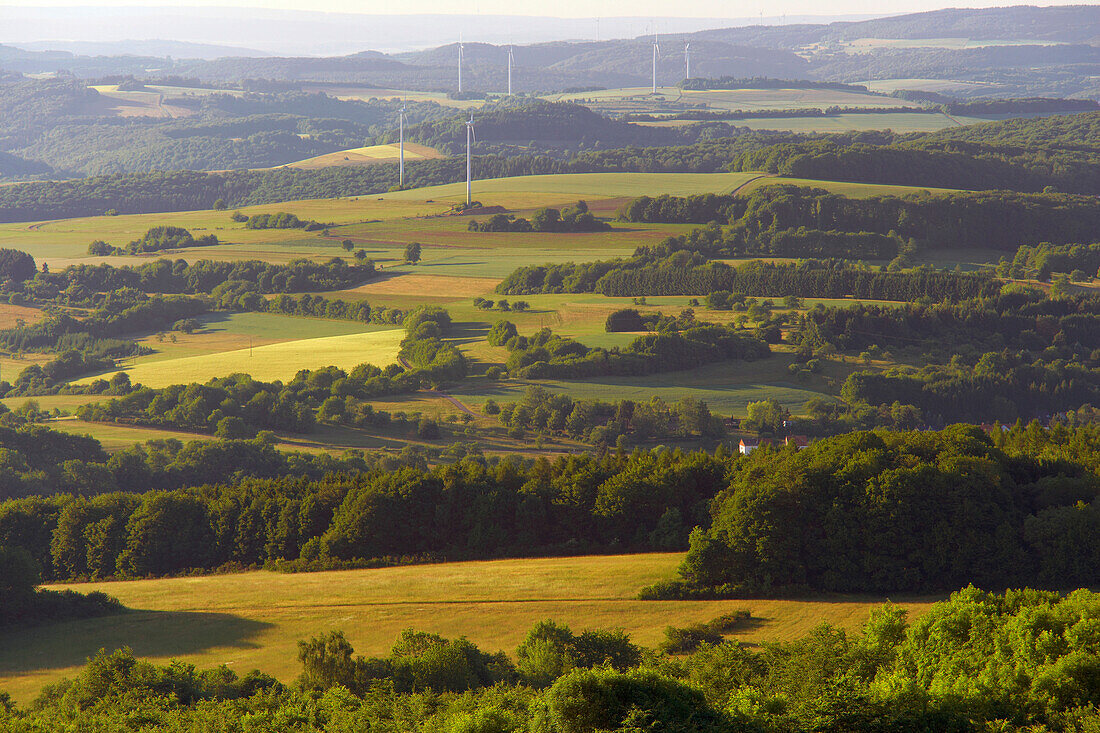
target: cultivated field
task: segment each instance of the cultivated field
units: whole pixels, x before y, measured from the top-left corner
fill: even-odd
[[[918,104],[880,95],[843,90],[815,89],[745,89],[723,90],[682,90],[677,87],[659,87],[655,96],[648,87],[589,91],[571,94],[550,95],[546,98],[555,101],[570,101],[579,103],[604,113],[620,114],[629,113],[655,113],[704,108],[709,111],[735,111],[843,108],[883,108],[906,107],[920,108]]]
[[[973,93],[977,92],[992,93],[1002,86],[992,82],[982,82],[921,78],[898,78],[894,79],[872,80],[858,83],[873,91],[888,94],[898,90],[917,90],[937,92],[949,95],[953,93]]]
[[[940,38],[891,39],[887,38],[861,38],[837,44],[848,53],[868,53],[880,49],[904,49],[933,48],[951,50],[958,50],[994,47],[1029,45],[1064,45],[1060,42],[1053,42],[1034,39],[973,39],[965,37],[946,37]]]
[[[449,98],[446,93],[403,90],[396,89],[349,85],[332,86],[328,85],[303,85],[303,92],[322,92],[330,96],[343,100],[359,100],[366,101],[373,98],[378,99],[400,100],[416,102],[435,102],[441,105],[458,109],[479,108],[485,104],[485,100],[457,100]]]
[[[290,380],[299,370],[331,366],[348,370],[362,363],[371,363],[381,367],[395,362],[404,331],[400,329],[298,340],[209,354],[146,362],[78,380],[75,384],[86,384],[98,378],[108,378],[119,370],[129,374],[132,382],[154,387],[205,381],[235,373],[248,373],[259,381]]]
[[[381,163],[392,163],[399,159],[400,149],[398,144],[385,144],[349,149],[315,157],[289,164],[289,167],[308,169],[331,167],[375,165]],[[444,157],[436,150],[427,146],[411,143],[405,143],[405,157],[407,161],[433,159]]]
[[[240,674],[256,668],[290,682],[299,671],[295,642],[333,630],[343,630],[359,653],[383,655],[402,628],[413,627],[451,637],[464,635],[484,649],[512,653],[534,622],[551,617],[574,628],[625,628],[639,644],[655,646],[666,626],[702,622],[736,609],[750,609],[754,618],[736,638],[750,643],[796,638],[823,621],[851,630],[857,629],[880,598],[832,596],[811,600],[660,602],[634,600],[641,587],[672,576],[683,555],[673,554],[506,560],[287,575],[267,572],[65,586],[85,592],[98,589],[117,597],[134,612],[115,617],[53,624],[0,635],[0,688],[27,702],[42,686],[70,673],[97,649],[130,646],[140,656],[161,661],[176,657],[203,667],[225,664]],[[899,602],[916,617],[935,600],[923,598]]]
[[[120,91],[117,85],[98,85],[90,87],[99,93],[99,97],[85,104],[84,113],[99,115],[110,115],[127,118],[155,118],[162,119],[184,117],[194,114],[194,110],[189,106],[176,103],[170,87],[148,87],[143,91]]]
[[[822,117],[783,117],[752,119],[733,119],[727,120],[731,125],[757,130],[777,130],[784,131],[834,133],[865,130],[892,130],[896,132],[932,132],[984,120],[976,118],[954,117],[938,112],[894,112],[888,113],[844,113]],[[668,121],[646,122],[641,124],[654,127],[679,126],[696,123],[686,120],[670,120]]]

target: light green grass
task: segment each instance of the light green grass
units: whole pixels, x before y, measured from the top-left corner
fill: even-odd
[[[384,366],[394,362],[404,333],[402,329],[298,340],[230,351],[141,364],[120,370],[129,373],[132,382],[154,387],[199,382],[236,373],[248,373],[260,381],[289,380],[300,370],[332,365],[346,370],[363,363]],[[105,374],[78,380],[76,384],[86,384],[98,378],[109,378],[119,369]]]
[[[920,192],[927,192],[935,194],[946,194],[956,192],[958,189],[950,189],[866,183],[779,177],[768,177],[749,183],[742,191],[747,192],[763,186],[772,185],[792,185],[822,189],[853,198],[865,198],[890,195],[898,196]]]
[[[914,78],[888,79],[864,81],[858,83],[874,91],[888,94],[898,90],[918,90],[936,92],[947,94],[961,92],[987,91],[991,93],[1002,86],[995,83],[966,81],[946,79]]]
[[[932,132],[960,126],[961,118],[953,118],[941,113],[902,113],[842,114],[826,117],[801,117],[731,120],[730,124],[755,130],[787,130],[797,132],[818,132],[827,133],[872,130],[892,130],[896,132]]]
[[[380,326],[353,321],[294,316],[281,314],[248,312],[236,313],[217,312],[198,317],[204,333],[220,333],[269,339],[291,340],[349,335],[374,330],[391,330],[393,326]]]
[[[880,95],[843,90],[815,89],[744,89],[722,90],[682,90],[677,87],[660,87],[654,96],[649,87],[612,89],[568,94],[550,95],[546,98],[556,101],[572,101],[604,112],[665,113],[702,107],[710,111],[783,110],[794,109],[825,109],[830,107],[861,108],[918,107],[917,104]]]
[[[729,192],[759,174],[755,173],[585,173],[581,174],[542,175],[480,180],[474,181],[474,197],[486,204],[499,202],[486,199],[489,195],[514,197],[518,194],[555,194],[562,197],[557,202],[575,201],[577,197],[614,198],[667,194],[686,196],[692,194]],[[453,200],[465,199],[465,182],[385,194],[384,199],[388,201],[422,201],[426,198]],[[532,206],[544,205],[533,201]]]
[[[662,602],[634,600],[640,587],[674,576],[682,555],[674,553],[618,556],[505,560],[289,575],[261,572],[217,576],[71,585],[82,592],[100,590],[116,597],[135,612],[113,617],[52,624],[0,634],[0,690],[9,691],[19,702],[27,702],[45,685],[69,674],[97,649],[130,646],[139,656],[163,663],[173,657],[204,667],[225,664],[240,675],[257,668],[290,683],[298,673],[296,641],[342,629],[360,654],[384,655],[401,629],[411,627],[452,637],[464,635],[481,648],[513,654],[529,628],[542,619],[553,618],[574,628],[624,628],[636,642],[655,647],[666,626],[703,622],[736,609],[749,609],[758,622],[737,637],[750,642],[797,638],[824,620],[851,631],[866,621],[870,609],[884,600],[870,597],[830,596],[815,600],[777,600]],[[917,616],[937,599],[894,599]]]
[[[466,237],[467,217],[439,217],[455,202],[465,199],[465,184],[451,184],[372,196],[287,202],[243,208],[246,215],[284,211],[333,225],[330,237],[298,230],[249,230],[230,220],[231,212],[206,210],[135,215],[105,216],[0,224],[0,246],[24,250],[56,270],[71,264],[139,265],[163,257],[193,261],[201,259],[231,260],[258,259],[281,264],[299,258],[321,260],[348,255],[341,247],[342,239],[351,237],[357,248],[366,248],[376,260],[397,260],[407,241],[433,242]],[[520,177],[475,181],[475,196],[484,203],[524,212],[544,206],[561,206],[585,199],[604,216],[613,215],[619,200],[640,195],[714,193],[729,192],[757,175],[750,173],[678,174],[600,173]],[[114,246],[122,246],[141,237],[149,228],[162,225],[182,226],[197,235],[215,234],[222,244],[139,256],[90,257],[87,253],[89,243],[99,238]],[[526,241],[530,245],[555,241],[579,244],[592,235],[538,235]],[[508,235],[486,234],[475,245],[495,247],[515,241]],[[628,232],[618,234],[622,249],[633,249]],[[631,229],[664,233],[665,227],[635,226]],[[604,235],[596,235],[597,246],[605,246]],[[611,201],[601,210],[598,201]]]

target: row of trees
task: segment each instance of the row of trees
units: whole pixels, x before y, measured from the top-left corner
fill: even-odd
[[[302,258],[286,264],[273,264],[257,260],[239,261],[201,260],[189,264],[186,260],[159,259],[142,265],[117,267],[106,263],[96,265],[82,264],[70,266],[55,272],[38,272],[35,277],[14,288],[11,292],[23,292],[26,297],[41,301],[54,300],[63,294],[63,304],[81,306],[96,305],[112,291],[131,289],[153,294],[210,294],[219,286],[227,283],[250,282],[260,294],[313,292],[344,289],[361,283],[375,276],[375,264],[369,260],[351,264],[340,258],[333,258],[323,264]]]
[[[638,375],[694,368],[703,364],[720,361],[741,360],[749,361],[767,357],[771,352],[764,340],[726,326],[694,322],[681,330],[670,329],[640,336],[624,349],[588,347],[572,339],[554,335],[550,329],[545,328],[529,337],[516,335],[514,324],[501,320],[490,333],[490,343],[505,346],[510,352],[506,365],[510,374],[531,379],[560,378],[578,378],[613,375]]]
[[[88,254],[95,256],[103,256],[127,254],[136,254],[201,246],[213,246],[219,243],[217,236],[212,234],[195,237],[187,230],[181,227],[161,225],[150,229],[140,238],[131,242],[124,247],[114,247],[101,240],[95,240],[89,245]]]
[[[471,218],[468,227],[469,231],[484,232],[547,232],[570,233],[609,231],[612,227],[607,223],[598,219],[589,211],[586,202],[580,201],[574,206],[561,210],[549,207],[545,207],[536,211],[529,220],[502,213],[496,214],[481,222]]]
[[[934,248],[990,247],[1015,251],[1018,246],[1047,242],[1058,244],[1088,241],[1100,227],[1100,206],[1095,197],[1052,193],[1028,194],[999,191],[936,193],[925,192],[863,198],[851,198],[819,189],[782,184],[758,187],[744,196],[642,197],[624,206],[619,215],[627,221],[717,223],[734,225],[728,230],[696,232],[682,239],[682,246],[710,253],[752,252],[754,247],[767,249],[767,241],[782,232],[808,230],[823,239],[840,233],[859,234],[872,233],[893,238],[914,239],[923,246]],[[799,256],[843,256],[858,258],[860,253],[847,254],[839,247],[835,252],[807,253]]]
[[[754,296],[839,298],[850,297],[865,299],[907,301],[923,298],[955,300],[994,295],[1000,290],[1000,284],[988,276],[923,270],[911,272],[880,272],[809,261],[796,264],[785,264],[754,261],[734,267],[718,261],[703,264],[704,258],[682,251],[659,260],[648,254],[629,260],[525,266],[517,269],[498,285],[497,292],[510,295],[571,292],[597,292],[608,296],[703,295],[722,290]]]
[[[627,440],[637,442],[667,439],[689,439],[695,437],[717,438],[726,435],[722,419],[713,416],[705,402],[687,397],[671,405],[656,397],[647,402],[624,400],[610,403],[597,400],[578,400],[563,394],[556,394],[533,384],[527,390],[522,400],[501,405],[487,403],[486,412],[498,415],[501,423],[518,434],[528,431],[558,433],[603,447],[618,445],[620,436],[627,436]],[[680,537],[668,537],[670,549],[679,547]]]
[[[1100,178],[1096,171],[1099,152],[1094,137],[1099,115],[1091,112],[1083,115],[1036,118],[981,125],[979,129],[939,133],[904,142],[888,141],[884,144],[845,141],[837,138],[785,142],[739,156],[730,165],[730,170],[771,172],[790,177],[974,190],[1004,189],[1037,192],[1049,186],[1062,191],[1093,195],[1100,193]]]
[[[226,480],[234,474],[276,476],[268,479],[238,478],[229,485],[136,493],[61,494],[0,502],[0,546],[28,551],[41,568],[44,579],[116,576],[141,577],[283,560],[325,564],[390,557],[478,557],[540,553],[572,547],[575,554],[606,548],[683,547],[690,527],[707,521],[706,503],[724,486],[728,459],[701,453],[668,452],[594,456],[580,455],[526,464],[518,460],[463,459],[452,465],[416,468],[329,459],[331,470],[354,471],[307,478],[324,465],[253,465],[246,461],[246,449],[263,441],[219,441],[191,446],[191,452],[203,452],[210,465],[190,467],[197,484]],[[111,487],[107,473],[86,463],[71,468],[87,472],[89,482]],[[93,480],[93,468],[103,480]]]

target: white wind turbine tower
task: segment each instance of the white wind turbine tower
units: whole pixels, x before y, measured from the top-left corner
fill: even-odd
[[[514,58],[514,46],[509,44],[507,58],[507,92],[508,96],[513,96],[513,85],[512,81]]]
[[[684,52],[685,62],[685,79],[691,79],[691,67],[690,46],[690,42],[685,44]]]
[[[404,132],[404,128],[406,121],[406,106],[403,100],[402,106],[399,111],[399,187],[403,189],[405,181],[405,155]]]
[[[468,121],[466,122],[467,134],[467,171],[466,194],[466,205],[468,209],[472,203],[472,157],[471,153],[472,147],[472,143],[477,140],[474,131],[474,126],[473,113],[471,112]]]
[[[460,40],[458,46],[458,91],[460,94],[463,90],[463,85],[462,76],[464,57],[464,45],[460,36]]]
[[[653,44],[653,52],[652,71],[653,75],[652,82],[652,93],[657,95],[657,63],[660,51],[658,43],[658,37],[655,29]]]

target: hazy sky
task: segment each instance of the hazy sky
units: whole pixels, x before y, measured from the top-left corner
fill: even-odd
[[[123,0],[0,0],[0,14],[4,6],[130,6],[183,8],[188,6],[253,7],[375,14],[464,13],[508,14],[568,17],[652,16],[683,17],[742,18],[759,15],[774,17],[784,14],[796,15],[888,14],[937,9],[943,7],[986,7],[1021,3],[1025,0],[993,2],[978,0],[826,0],[742,0],[733,4],[727,0],[570,0],[408,0],[403,2],[372,0],[144,0],[127,2]],[[1047,6],[1063,4],[1100,4],[1100,0],[1026,0],[1028,4]]]

